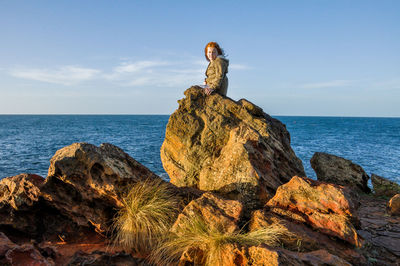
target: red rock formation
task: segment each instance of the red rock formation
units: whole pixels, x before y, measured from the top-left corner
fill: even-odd
[[[349,190],[343,187],[336,185],[315,181],[308,178],[303,178],[295,176],[287,183],[279,187],[275,195],[267,204],[271,211],[280,215],[283,215],[308,224],[324,233],[341,238],[357,246],[361,244],[354,225],[360,224],[356,212],[356,206],[351,199]]]
[[[327,235],[311,228],[306,224],[297,222],[280,216],[265,210],[257,210],[253,212],[249,225],[249,230],[253,231],[271,226],[278,223],[289,231],[293,236],[281,238],[280,241],[283,247],[291,251],[302,252],[309,252],[323,249],[332,254],[344,259],[345,260],[356,265],[366,263],[366,260],[363,255],[358,253],[351,244],[341,241],[336,241]]]

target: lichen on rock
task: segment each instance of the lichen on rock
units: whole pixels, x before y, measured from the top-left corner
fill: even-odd
[[[374,174],[371,174],[371,179],[375,195],[377,196],[392,197],[396,194],[400,194],[400,185],[385,178]]]

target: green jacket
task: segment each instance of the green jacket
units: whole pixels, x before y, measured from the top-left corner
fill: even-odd
[[[218,56],[216,59],[209,63],[206,73],[207,78],[206,79],[206,84],[212,89],[213,89],[220,94],[226,96],[227,93],[228,81],[226,74],[228,71],[229,60],[225,58],[222,56]]]

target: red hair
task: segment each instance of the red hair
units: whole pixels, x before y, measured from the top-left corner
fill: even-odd
[[[207,56],[207,50],[209,47],[214,48],[216,48],[218,53],[218,55],[224,55],[224,53],[223,48],[222,50],[217,42],[210,42],[206,45],[205,50],[205,56],[207,61],[210,61]]]

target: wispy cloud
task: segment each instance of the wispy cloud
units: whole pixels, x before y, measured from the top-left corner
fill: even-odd
[[[142,70],[149,69],[155,67],[166,66],[170,64],[170,63],[163,61],[137,61],[139,62],[129,63],[123,63],[120,65],[114,68],[114,72],[117,73],[130,73],[137,72]]]
[[[242,64],[230,64],[229,67],[231,69],[237,70],[241,70],[250,69],[250,67],[246,65]]]
[[[75,85],[81,82],[103,82],[111,83],[112,86],[134,87],[143,86],[168,87],[183,86],[188,86],[202,83],[205,77],[205,72],[207,65],[207,61],[196,59],[175,61],[157,60],[127,61],[123,61],[108,70],[104,70],[75,66],[64,66],[57,69],[31,68],[14,68],[7,72],[14,77],[65,85]],[[230,68],[239,70],[249,68],[241,64],[233,64]]]
[[[204,72],[193,62],[188,61],[184,62],[168,61],[162,61],[157,60],[153,61],[123,62],[113,68],[111,72],[104,75],[105,79],[120,86],[152,86],[161,87],[184,86],[190,86],[188,85],[199,83]]]
[[[331,88],[348,86],[353,84],[354,82],[354,80],[334,80],[330,81],[313,83],[308,83],[300,85],[299,87],[305,89],[310,89],[327,88]]]
[[[101,71],[96,69],[79,67],[75,66],[64,66],[57,69],[37,69],[19,68],[15,68],[9,71],[10,75],[15,77],[34,80],[39,81],[50,83],[66,85],[73,85],[83,81],[93,80]]]

